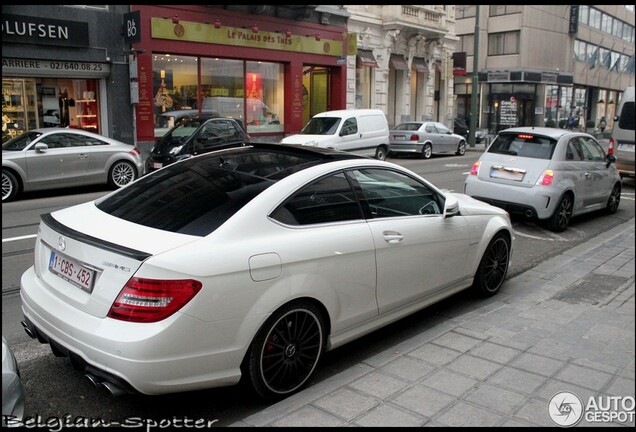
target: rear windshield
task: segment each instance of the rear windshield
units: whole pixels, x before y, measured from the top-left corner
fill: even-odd
[[[169,153],[176,154],[186,142],[205,121],[205,119],[186,119],[180,121],[177,126],[174,127],[163,136],[155,145],[154,152]]]
[[[95,202],[99,209],[116,217],[141,225],[167,231],[200,236],[204,236],[212,232],[256,196],[279,179],[306,167],[320,162],[316,157],[282,152],[252,151],[218,152],[213,156],[199,157],[174,164],[140,179],[126,187]]]
[[[487,151],[490,153],[494,153],[539,159],[551,160],[557,141],[551,138],[543,136],[539,136],[529,133],[500,133]]]

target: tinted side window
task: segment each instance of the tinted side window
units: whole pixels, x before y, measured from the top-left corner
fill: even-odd
[[[363,219],[362,212],[351,187],[343,171],[320,179],[303,188],[296,193],[272,213],[271,217],[283,223],[293,225],[303,225]]]
[[[591,139],[581,138],[580,143],[581,141],[581,148],[585,157],[585,160],[592,161],[603,161],[605,158],[604,152],[601,146]]]
[[[625,102],[621,111],[619,119],[619,125],[618,123],[619,128],[634,131],[635,129],[635,115],[636,117],[635,108],[635,102]]]
[[[568,142],[566,150],[566,160],[571,161],[579,161],[583,160],[583,156],[581,152],[580,146],[578,142],[578,137]]]
[[[362,207],[368,207],[373,218],[421,215],[442,215],[444,199],[426,185],[406,175],[386,169],[361,169],[352,171],[349,174],[354,178],[361,191]]]

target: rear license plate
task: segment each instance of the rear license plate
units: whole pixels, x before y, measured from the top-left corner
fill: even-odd
[[[618,143],[618,149],[622,151],[631,152],[635,152],[635,145],[633,144]]]
[[[153,162],[152,166],[153,166],[154,169],[158,169],[162,168],[162,163],[158,162]]]
[[[522,181],[526,170],[522,170],[514,168],[510,168],[499,166],[494,166],[491,168],[490,177],[493,178],[516,181]]]
[[[395,137],[394,135],[394,140],[398,141],[402,141],[405,140],[405,137],[401,135],[396,135]]]
[[[91,293],[93,289],[96,275],[96,271],[90,268],[76,260],[52,250],[49,263],[49,270],[56,275],[87,292]]]

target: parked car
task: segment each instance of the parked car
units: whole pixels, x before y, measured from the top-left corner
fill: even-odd
[[[466,140],[463,136],[452,133],[447,127],[440,123],[436,122],[406,122],[397,125],[390,130],[390,143],[389,152],[391,155],[410,154],[415,154],[425,159],[429,159],[434,153],[453,153],[460,156],[465,154],[466,148]]]
[[[25,394],[18,364],[14,354],[10,348],[4,336],[2,336],[2,427],[21,425],[24,417],[25,403]]]
[[[50,343],[55,352],[67,355],[94,380],[117,394],[126,391],[159,394],[233,385],[243,377],[264,399],[281,399],[303,388],[310,380],[325,351],[330,350],[467,288],[488,297],[498,292],[505,281],[515,237],[506,211],[462,195],[443,191],[411,171],[393,163],[317,147],[271,144],[255,144],[217,151],[184,160],[147,175],[126,188],[96,200],[42,215],[33,264],[23,275],[20,290],[27,334]]]
[[[226,118],[195,117],[183,120],[177,124],[155,143],[145,163],[145,172],[149,173],[177,161],[212,151],[230,147],[241,146],[250,141],[250,137],[236,119]]]
[[[454,118],[454,126],[453,133],[463,136],[467,141],[469,137],[469,127],[467,119],[461,118]],[[486,129],[478,128],[475,131],[475,143],[484,143],[486,139],[488,131]]]
[[[41,128],[28,131],[2,144],[2,202],[12,201],[23,192],[99,184],[107,184],[113,188],[120,188],[132,182],[143,174],[143,163],[139,151],[135,146],[80,129],[60,128]]]
[[[635,86],[625,88],[616,113],[610,139],[610,147],[614,149],[614,154],[616,158],[616,166],[621,177],[635,177],[635,147],[636,143],[635,134],[635,127],[636,117],[634,95],[635,97]]]
[[[218,111],[212,110],[203,110],[200,112],[196,109],[190,109],[186,110],[179,110],[169,111],[161,114],[156,117],[156,126],[154,130],[156,139],[160,138],[176,125],[187,119],[199,117],[202,118],[216,118],[221,117]]]
[[[289,144],[314,146],[352,152],[359,155],[373,157],[380,160],[386,159],[389,142],[389,131],[388,122],[383,111],[378,109],[348,109],[323,112],[312,117],[299,134],[288,136],[281,140],[281,144]]]
[[[608,213],[615,213],[619,205],[621,193],[621,180],[614,164],[615,156],[607,154],[592,135],[554,128],[532,127],[520,127],[502,130],[489,147],[474,164],[465,181],[465,193],[478,199],[503,208],[512,213],[517,213],[545,222],[551,231],[560,232],[567,228],[572,217],[604,208]]]

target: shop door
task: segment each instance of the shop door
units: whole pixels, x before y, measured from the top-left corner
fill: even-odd
[[[518,126],[536,126],[533,124],[534,114],[534,100],[528,99],[520,99],[518,102]]]
[[[310,118],[319,113],[326,111],[329,104],[329,84],[330,80],[328,68],[319,66],[304,66],[303,71],[303,126],[308,122]]]

